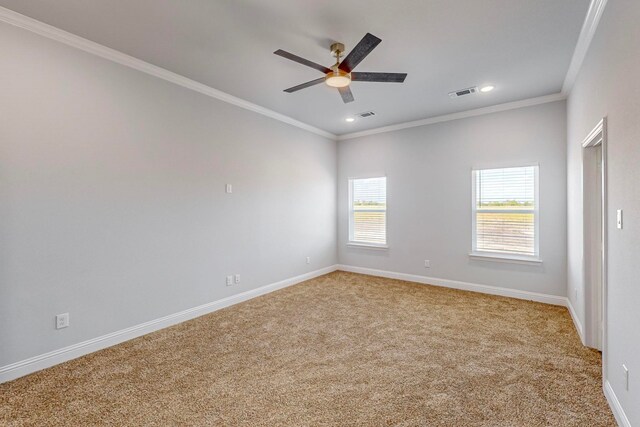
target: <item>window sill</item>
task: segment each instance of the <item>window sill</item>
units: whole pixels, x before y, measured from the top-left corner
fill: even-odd
[[[469,253],[469,257],[473,259],[485,261],[491,261],[513,263],[523,264],[536,265],[542,264],[542,259],[536,257],[521,255],[513,255],[498,253],[493,253],[473,252]]]
[[[367,243],[352,242],[348,242],[347,245],[349,247],[361,248],[379,250],[387,250],[389,246],[385,245],[382,245]]]

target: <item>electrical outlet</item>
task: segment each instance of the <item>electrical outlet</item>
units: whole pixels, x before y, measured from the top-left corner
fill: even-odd
[[[226,286],[231,286],[233,283],[233,276],[229,275],[230,276],[226,276]]]
[[[225,189],[226,193],[232,194],[233,190],[232,184],[226,184]]]
[[[234,281],[235,279],[235,284],[239,284],[240,282],[240,274],[235,274]]]
[[[69,326],[69,313],[64,313],[62,314],[56,315],[56,329],[61,329],[65,328]]]
[[[625,364],[622,365],[624,375],[625,387],[625,388],[628,392],[629,388],[629,371]]]
[[[311,260],[310,257],[306,257],[306,264],[310,264]]]
[[[424,267],[426,268],[430,268],[430,260],[425,260],[424,263]]]

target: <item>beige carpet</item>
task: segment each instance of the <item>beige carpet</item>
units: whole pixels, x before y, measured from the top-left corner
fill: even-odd
[[[566,308],[341,272],[336,272],[84,357],[0,386],[0,425],[66,425],[245,426],[614,426],[614,421],[601,390],[600,354],[581,346]]]

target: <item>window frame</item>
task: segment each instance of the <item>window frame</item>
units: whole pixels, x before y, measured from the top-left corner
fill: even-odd
[[[354,247],[358,247],[372,249],[379,249],[383,250],[388,249],[388,203],[387,196],[388,192],[386,187],[387,177],[385,174],[373,174],[371,175],[348,177],[348,227],[347,246]],[[354,181],[358,180],[373,179],[375,178],[385,178],[385,209],[372,210],[372,212],[385,212],[385,220],[384,224],[385,236],[385,244],[354,240],[354,220],[353,193]]]
[[[540,211],[539,180],[540,170],[539,163],[525,163],[502,165],[473,167],[471,171],[471,201],[472,207],[471,212],[472,232],[471,251],[468,255],[473,259],[492,261],[499,261],[532,264],[539,264],[543,262],[540,256]],[[476,172],[483,170],[500,169],[519,168],[522,167],[534,167],[534,207],[533,211],[534,217],[534,254],[530,255],[522,253],[509,253],[481,250],[477,249],[477,217],[476,194],[476,180],[477,176]],[[501,209],[500,212],[516,212],[517,210],[509,210]]]

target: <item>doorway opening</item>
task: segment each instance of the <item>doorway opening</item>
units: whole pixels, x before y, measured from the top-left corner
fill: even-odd
[[[606,223],[606,120],[602,119],[582,143],[583,185],[584,268],[585,288],[585,345],[602,351],[606,345],[606,264],[607,256]]]

